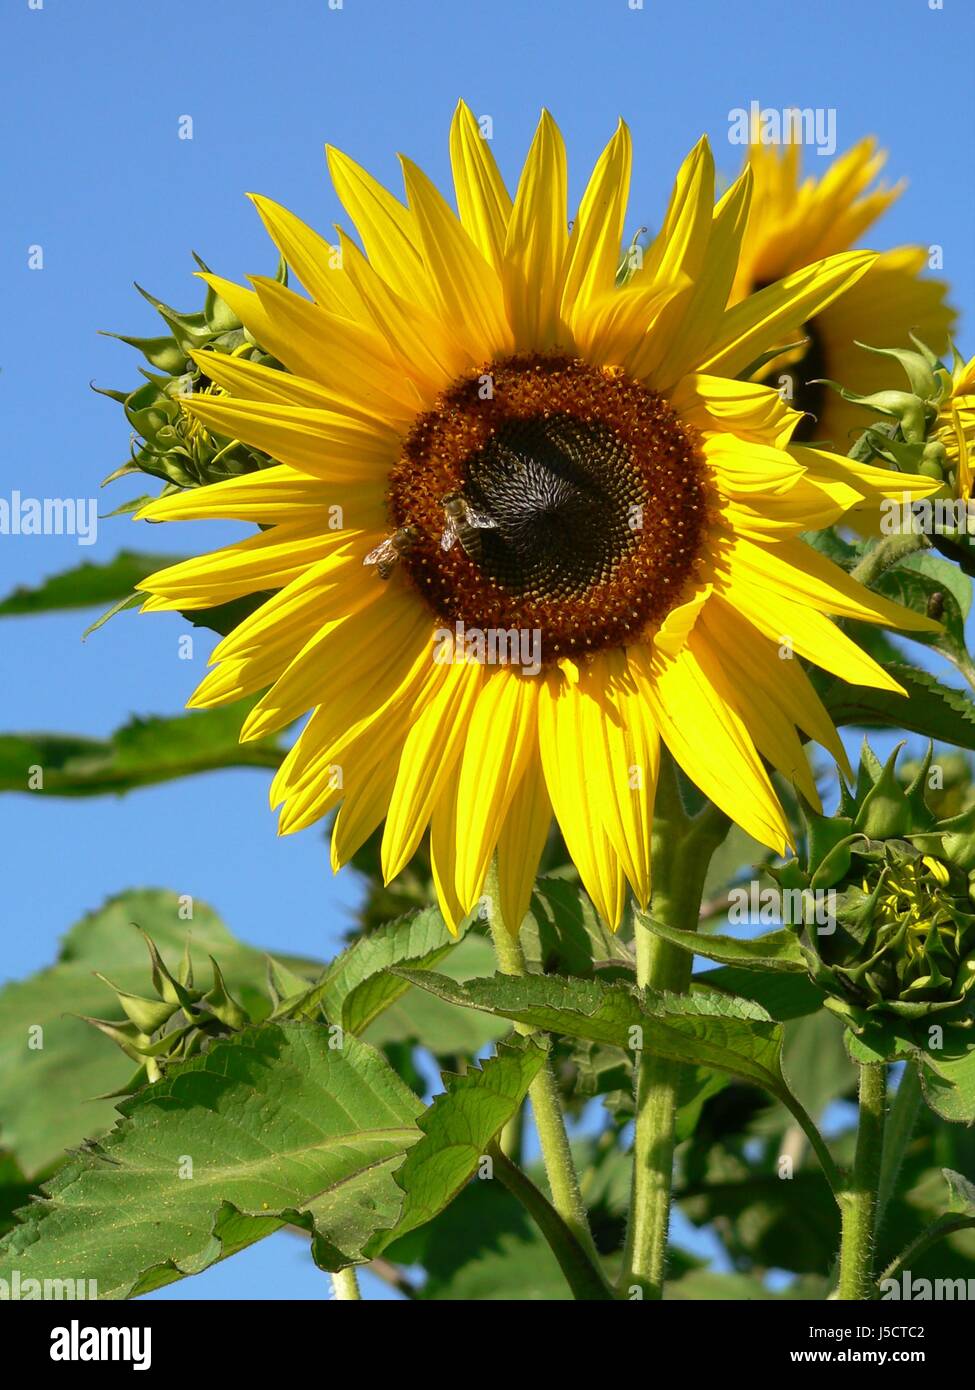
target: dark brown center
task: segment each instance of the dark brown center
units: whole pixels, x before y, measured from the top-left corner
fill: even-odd
[[[461,621],[467,628],[540,630],[544,661],[633,642],[650,634],[680,599],[694,577],[707,521],[706,470],[694,435],[663,399],[616,370],[597,368],[565,356],[520,356],[492,363],[476,376],[455,383],[415,422],[391,477],[388,498],[392,524],[410,537],[401,557],[405,574],[445,625]]]

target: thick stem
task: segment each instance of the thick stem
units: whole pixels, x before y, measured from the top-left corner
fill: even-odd
[[[555,1208],[521,1169],[507,1158],[499,1144],[493,1143],[489,1150],[497,1177],[506,1188],[525,1208],[535,1221],[556,1257],[575,1298],[584,1301],[610,1301],[615,1297],[598,1262],[594,1262]]]
[[[639,1054],[637,1068],[636,1114],[630,1211],[620,1287],[622,1295],[659,1299],[663,1293],[675,1145],[675,1120],[682,1065],[645,1051]],[[705,878],[712,853],[727,832],[728,820],[710,804],[693,819],[687,815],[680,793],[676,770],[669,754],[663,753],[655,805],[652,852],[654,880],[652,903],[653,917],[668,925],[693,931],[697,928]],[[694,957],[651,932],[637,917],[635,931],[638,985],[657,992],[687,993]]]
[[[842,1300],[869,1300],[875,1296],[874,1267],[879,1189],[883,1149],[887,1082],[886,1063],[867,1063],[860,1066],[860,1109],[854,1165],[849,1184],[840,1199],[842,1226],[838,1296]]]
[[[333,1288],[333,1296],[336,1301],[361,1301],[361,1294],[355,1268],[351,1266],[343,1270],[332,1274]]]
[[[551,1061],[547,1059],[531,1084],[528,1092],[554,1207],[591,1259],[598,1261],[570,1147],[556,1081]],[[525,958],[517,935],[510,932],[502,917],[496,861],[492,861],[485,883],[484,896],[490,902],[489,923],[499,967],[503,974],[518,975],[526,973]],[[528,1034],[535,1030],[526,1025],[515,1025],[519,1033]]]
[[[924,534],[916,530],[910,530],[889,535],[872,547],[851,571],[852,577],[867,587],[889,569],[902,559],[920,550],[930,548],[930,542]]]

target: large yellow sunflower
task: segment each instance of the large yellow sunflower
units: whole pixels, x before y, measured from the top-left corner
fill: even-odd
[[[946,286],[942,281],[921,278],[929,253],[921,246],[904,246],[882,253],[852,288],[802,324],[795,323],[790,343],[806,339],[805,346],[764,365],[754,377],[777,383],[788,374],[796,408],[809,412],[796,428],[796,439],[827,441],[844,453],[863,426],[862,411],[817,380],[831,379],[859,394],[870,394],[889,385],[889,361],[855,346],[858,341],[881,347],[910,347],[913,332],[939,355],[945,350],[956,313],[945,303]],[[752,143],[746,160],[755,178],[751,206],[732,294],[733,302],[820,259],[850,249],[901,193],[903,185],[872,187],[887,157],[869,137],[835,160],[822,178],[801,177],[801,147],[794,143],[778,146]]]
[[[411,161],[404,159],[405,206],[344,154],[329,150],[331,176],[361,239],[327,243],[278,204],[256,197],[259,214],[310,298],[258,277],[250,290],[205,276],[287,373],[208,353],[202,370],[229,394],[187,400],[185,409],[207,425],[270,453],[276,467],[155,501],[139,514],[150,519],[241,518],[266,528],[249,539],[150,576],[146,609],[194,609],[269,590],[277,591],[214,649],[215,666],[189,702],[203,708],[262,691],[241,736],[252,740],[313,712],[272,784],[282,833],[303,828],[337,806],[330,853],[337,868],[385,818],[381,860],[388,879],[403,869],[429,825],[433,871],[442,911],[453,926],[476,904],[495,850],[505,921],[520,925],[553,810],[585,885],[608,924],[619,924],[628,881],[641,905],[649,900],[652,811],[661,737],[698,787],[761,841],[781,851],[791,836],[765,760],[818,802],[797,727],[845,762],[836,731],[794,653],[856,683],[899,689],[828,617],[832,614],[911,629],[934,625],[865,590],[798,537],[905,491],[927,496],[935,482],[874,469],[788,442],[800,417],[771,388],[734,379],[792,323],[812,319],[870,270],[870,252],[833,255],[728,309],[753,183],[749,168],[715,207],[712,154],[703,138],[682,165],[660,233],[626,287],[616,289],[630,170],[630,135],[621,123],[599,160],[568,232],[565,147],[554,121],[543,113],[512,201],[469,109],[459,106],[449,140],[458,214]],[[481,660],[497,633],[509,634],[508,662]]]

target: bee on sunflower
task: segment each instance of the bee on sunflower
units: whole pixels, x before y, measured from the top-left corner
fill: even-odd
[[[269,454],[273,467],[156,500],[138,513],[151,521],[226,518],[259,523],[258,535],[147,577],[145,610],[198,609],[273,590],[213,651],[214,666],[188,702],[201,709],[262,692],[241,731],[246,741],[311,715],[271,785],[282,834],[307,826],[338,806],[330,849],[337,869],[383,821],[382,866],[388,881],[406,865],[429,826],[433,875],[444,918],[454,928],[477,903],[495,853],[502,915],[513,931],[521,924],[553,813],[588,892],[609,925],[619,925],[628,883],[641,906],[649,900],[651,826],[661,741],[702,792],[758,840],[781,852],[793,838],[767,769],[777,769],[819,805],[799,730],[847,765],[836,730],[794,653],[852,682],[900,691],[893,679],[830,621],[833,616],[924,631],[937,625],[863,588],[799,536],[857,514],[873,518],[886,497],[931,495],[936,480],[871,467],[794,441],[802,416],[771,386],[741,378],[800,324],[816,323],[877,273],[878,257],[822,240],[822,255],[747,293],[761,263],[749,252],[755,161],[715,204],[713,154],[703,138],[682,165],[660,231],[633,274],[617,285],[631,164],[631,137],[622,122],[597,162],[569,231],[566,154],[556,122],[543,113],[512,199],[470,109],[459,105],[449,135],[457,213],[416,165],[404,158],[405,204],[338,150],[327,152],[332,178],[362,247],[342,227],[331,245],[276,203],[255,196],[257,211],[307,297],[258,276],[250,290],[205,273],[204,280],[285,372],[229,354],[199,353],[201,371],[227,394],[190,396],[181,407],[211,430]],[[540,633],[541,670],[477,660],[461,641],[451,662],[433,658],[443,631]]]
[[[886,363],[857,350],[856,341],[882,342],[896,348],[910,348],[912,334],[924,341],[938,356],[945,352],[956,315],[946,301],[947,284],[921,275],[928,265],[928,249],[917,245],[900,247],[881,253],[858,282],[803,323],[794,323],[790,350],[763,364],[755,378],[787,384],[792,404],[806,413],[793,435],[798,440],[828,441],[845,452],[863,421],[855,406],[827,388],[823,379],[832,379],[865,396],[887,386]],[[823,177],[802,176],[800,144],[750,143],[746,160],[755,184],[732,293],[732,303],[825,257],[848,250],[856,244],[902,193],[903,183],[890,187],[875,183],[887,157],[869,136],[833,162]]]

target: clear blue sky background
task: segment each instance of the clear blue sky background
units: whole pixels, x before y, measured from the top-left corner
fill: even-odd
[[[0,399],[4,452],[2,495],[87,496],[127,452],[127,428],[119,410],[87,387],[135,384],[136,354],[96,331],[154,334],[158,321],[130,286],[135,279],[177,307],[197,307],[191,248],[230,278],[270,271],[276,259],[244,192],[272,195],[324,230],[343,214],[326,179],[322,143],[333,142],[399,189],[396,151],[408,153],[446,186],[448,120],[459,95],[494,121],[494,150],[512,187],[542,104],[553,110],[568,140],[573,198],[621,114],[636,141],[630,229],[659,220],[677,164],[704,130],[712,137],[718,166],[734,174],[741,150],[728,144],[728,112],[747,105],[835,107],[840,150],[872,131],[890,152],[888,173],[911,183],[869,244],[940,243],[957,305],[973,306],[975,202],[970,173],[975,6],[968,0],[856,0],[646,1],[640,10],[621,0],[347,0],[201,0],[192,6],[153,7],[122,0],[4,0],[0,31],[5,216],[0,231]],[[24,975],[52,959],[60,933],[107,894],[137,884],[160,884],[210,900],[237,934],[256,944],[325,955],[334,947],[355,898],[355,883],[330,877],[320,832],[279,840],[267,809],[265,775],[239,771],[104,800],[77,802],[9,796],[0,800],[0,840],[5,858],[0,977]],[[124,614],[82,645],[86,614],[2,621],[2,729],[54,729],[104,736],[134,713],[175,713],[205,668],[208,640],[199,636],[193,664],[177,659],[180,618]],[[234,529],[200,524],[149,531],[124,518],[101,523],[97,546],[80,549],[70,537],[0,537],[0,592],[127,546],[187,552],[230,540]],[[294,1238],[282,1237],[173,1290],[169,1296],[322,1296],[323,1287]],[[101,496],[105,512],[142,488],[123,482]],[[28,246],[43,246],[44,270],[28,270]],[[965,316],[959,342],[972,352],[971,318]],[[184,115],[193,117],[193,140],[177,138]]]

